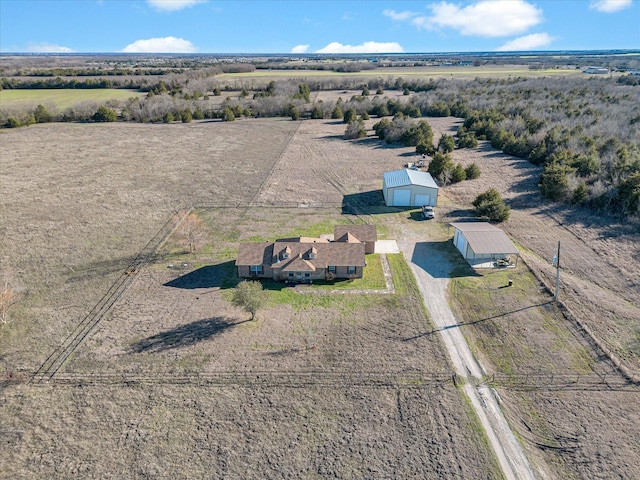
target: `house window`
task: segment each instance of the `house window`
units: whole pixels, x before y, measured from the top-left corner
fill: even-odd
[[[310,273],[305,273],[305,278],[310,278]]]
[[[250,267],[251,275],[262,275],[263,273],[263,266],[261,265],[253,265]]]
[[[293,272],[289,272],[288,275],[289,278],[293,278],[294,277],[294,273]]]
[[[354,266],[348,266],[348,274],[350,275],[355,274],[356,270],[356,267]]]
[[[328,272],[335,274],[336,272],[336,266],[328,266]]]

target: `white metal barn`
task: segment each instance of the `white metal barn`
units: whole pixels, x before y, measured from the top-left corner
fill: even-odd
[[[502,230],[487,222],[456,222],[451,224],[455,229],[453,243],[472,267],[477,268],[487,268],[515,266],[519,254],[518,250],[508,237]]]
[[[384,172],[383,181],[383,194],[386,206],[411,206],[419,207],[424,205],[437,206],[438,191],[438,187],[430,174],[426,172],[418,171],[407,169]]]

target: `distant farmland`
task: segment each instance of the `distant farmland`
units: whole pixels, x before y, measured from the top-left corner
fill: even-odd
[[[0,91],[0,108],[43,104],[48,105],[54,104],[58,109],[64,109],[85,101],[90,101],[98,103],[102,103],[112,100],[126,100],[130,98],[143,95],[142,93],[135,90],[121,89],[36,89],[32,90],[4,90]]]
[[[427,67],[379,68],[354,72],[341,72],[329,69],[325,70],[297,69],[259,69],[251,72],[225,73],[216,76],[221,79],[238,78],[260,78],[265,77],[269,78],[340,77],[386,77],[390,76],[435,78],[450,77],[466,79],[472,79],[477,77],[492,78],[556,76],[570,76],[582,74],[581,70],[568,68],[532,69],[522,65],[499,65],[489,66],[485,65],[480,67],[470,66],[431,66]]]

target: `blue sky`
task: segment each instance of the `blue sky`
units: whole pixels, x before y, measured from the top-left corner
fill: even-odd
[[[493,0],[459,1],[449,0],[427,1],[331,1],[132,0],[0,0],[0,52],[133,52],[200,53],[332,53],[471,52],[480,51],[640,49],[640,0]]]

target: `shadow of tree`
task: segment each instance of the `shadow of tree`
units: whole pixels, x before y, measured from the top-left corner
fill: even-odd
[[[147,352],[156,353],[171,349],[185,347],[206,340],[211,337],[219,334],[233,327],[248,321],[235,322],[221,316],[197,321],[189,324],[179,326],[175,328],[141,340],[133,344],[130,349],[130,353],[140,353]]]
[[[231,260],[220,264],[204,266],[186,274],[176,278],[164,284],[164,286],[183,289],[214,288],[233,288],[235,285],[233,281],[235,261]]]

